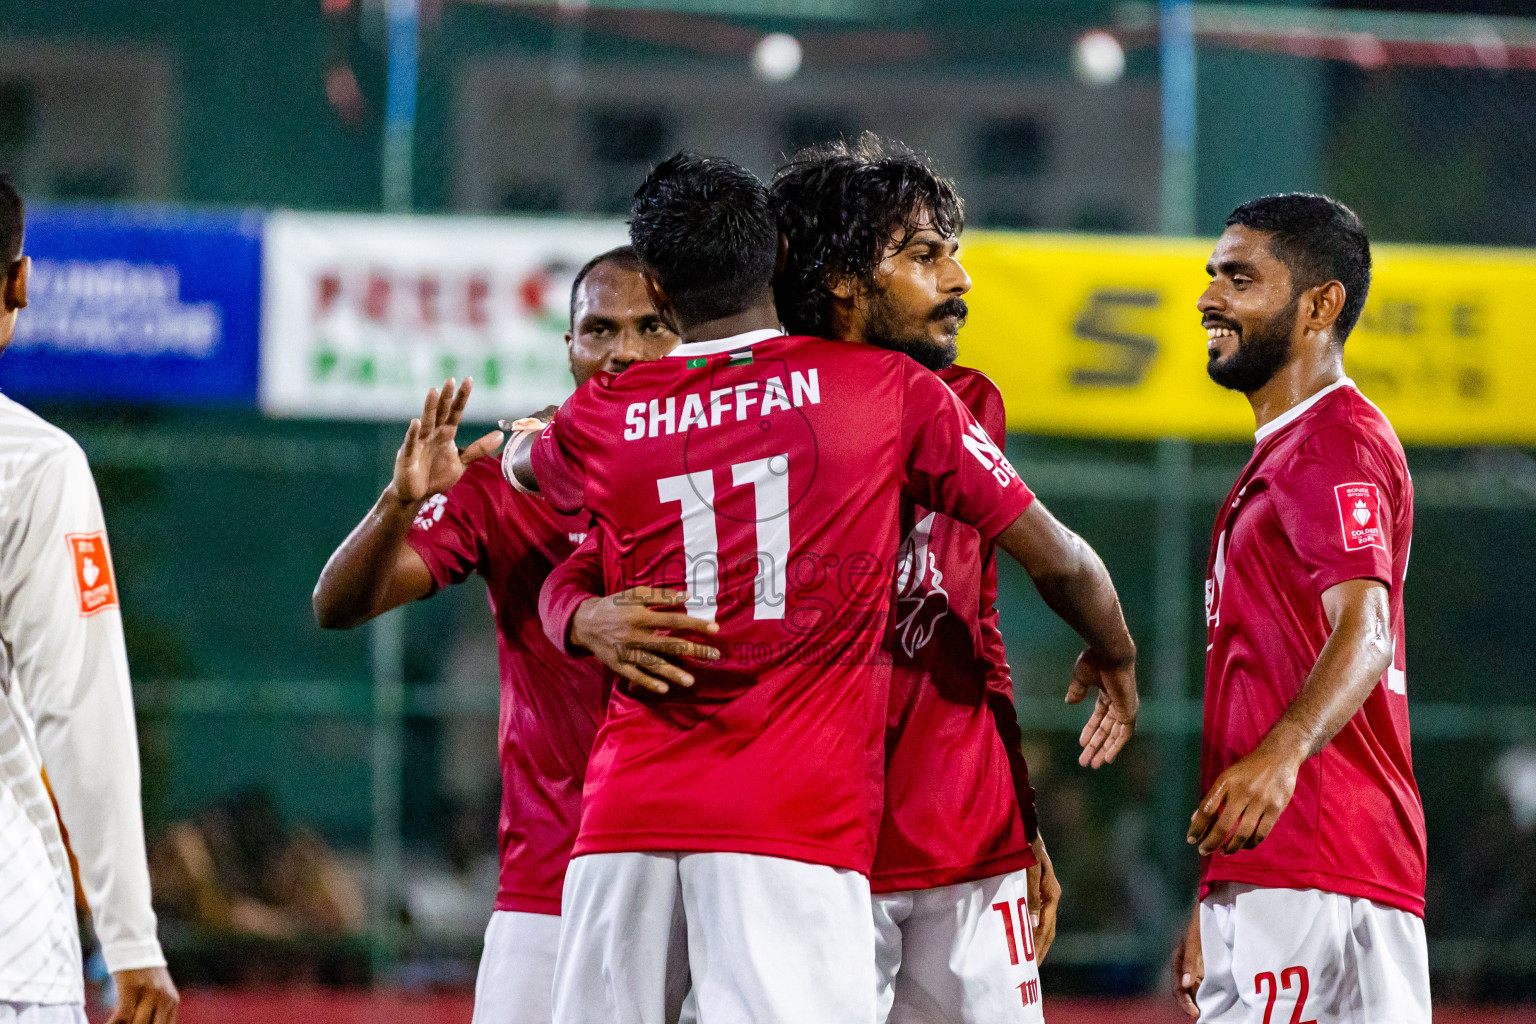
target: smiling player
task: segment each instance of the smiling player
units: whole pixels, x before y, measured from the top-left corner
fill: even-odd
[[[1041,1013],[1037,965],[1052,941],[1059,888],[1037,829],[1004,645],[997,628],[995,559],[973,529],[938,513],[908,505],[902,511],[904,538],[896,587],[896,628],[888,638],[894,666],[887,735],[886,798],[871,880],[876,927],[877,1007],[880,1021],[1030,1020]],[[866,134],[856,144],[838,143],[798,153],[776,176],[772,191],[787,249],[775,282],[776,306],[791,333],[833,337],[905,353],[941,376],[994,438],[1006,431],[1001,394],[983,374],[954,365],[970,282],[956,255],[963,211],[954,187],[909,151]],[[540,598],[547,636],[557,644],[597,653],[611,668],[640,685],[671,685],[687,671],[662,660],[680,641],[656,634],[651,611],[632,593],[604,598],[596,533],[573,558],[552,573]],[[1063,551],[1071,535],[1036,503],[1031,518],[1042,551]]]
[[[1254,453],[1217,515],[1207,578],[1208,644],[1202,758],[1205,797],[1192,816],[1188,837],[1204,857],[1200,903],[1174,958],[1175,995],[1188,1012],[1211,1024],[1262,1024],[1293,1019],[1332,1024],[1429,1024],[1431,1010],[1423,916],[1426,854],[1423,810],[1412,771],[1404,653],[1403,587],[1413,526],[1413,488],[1401,446],[1389,422],[1343,373],[1343,346],[1365,303],[1371,271],[1369,244],[1357,215],[1323,195],[1291,194],[1258,198],[1234,210],[1207,266],[1212,281],[1197,303],[1208,335],[1210,377],[1249,398],[1257,427]]]
[[[880,802],[889,665],[883,650],[892,590],[885,570],[897,554],[900,497],[956,517],[1027,565],[1041,556],[1033,541],[1032,496],[951,390],[912,360],[868,346],[782,335],[770,287],[780,235],[768,195],[751,174],[725,160],[681,154],[659,165],[637,193],[630,230],[657,308],[677,324],[684,342],[669,359],[581,388],[544,430],[509,443],[502,466],[522,486],[540,489],[558,508],[588,507],[603,534],[609,583],[689,584],[695,614],[718,621],[722,655],[677,690],[615,689],[593,753],[577,846],[567,881],[554,1006],[557,1024],[647,1024],[658,1019],[667,951],[686,940],[700,1021],[870,1022],[876,1014],[869,871]],[[1102,562],[1078,541],[1042,586],[1089,643],[1092,681],[1114,697],[1095,712],[1094,744],[1112,757],[1135,728],[1134,650]]]

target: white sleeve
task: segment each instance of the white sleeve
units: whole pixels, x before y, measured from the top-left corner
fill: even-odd
[[[12,679],[35,725],[37,742],[80,872],[80,880],[110,972],[165,965],[152,908],[141,805],[139,756],[122,622],[98,493],[84,454],[71,442],[36,466],[29,487],[19,490],[17,543],[10,556],[12,597],[5,634],[12,644]]]

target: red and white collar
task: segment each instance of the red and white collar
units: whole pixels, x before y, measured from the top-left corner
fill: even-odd
[[[1255,431],[1255,440],[1257,444],[1293,423],[1326,396],[1343,387],[1358,388],[1350,378],[1344,377],[1320,390],[1305,400],[1299,403]]]
[[[689,358],[731,352],[750,347],[757,343],[771,338],[784,336],[782,329],[759,329],[724,338],[699,342],[680,344],[667,355],[671,358]]]

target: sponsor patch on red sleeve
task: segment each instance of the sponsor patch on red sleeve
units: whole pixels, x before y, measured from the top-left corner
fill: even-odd
[[[119,606],[104,531],[87,534],[70,534],[65,536],[70,552],[79,602],[79,611],[82,616],[91,616],[102,610]]]
[[[1336,485],[1335,492],[1340,517],[1342,538],[1345,551],[1355,551],[1375,547],[1387,550],[1379,515],[1380,503],[1379,489],[1376,484],[1360,482]]]

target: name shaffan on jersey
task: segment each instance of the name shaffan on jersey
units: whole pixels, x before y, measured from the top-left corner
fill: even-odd
[[[757,854],[870,872],[883,792],[884,728],[891,667],[887,646],[902,496],[973,524],[988,544],[1018,517],[1029,499],[1027,490],[956,396],[937,377],[903,355],[855,345],[762,332],[680,347],[666,358],[595,378],[569,400],[533,446],[534,467],[546,498],[560,510],[589,509],[603,532],[607,593],[640,584],[687,587],[693,613],[718,621],[722,660],[695,668],[696,686],[659,696],[616,688],[593,750],[575,853],[695,850]]]
[[[1346,378],[1261,428],[1253,455],[1217,515],[1207,578],[1208,648],[1202,746],[1202,790],[1208,790],[1222,771],[1255,749],[1300,691],[1331,631],[1320,599],[1324,591],[1347,580],[1374,579],[1387,586],[1394,653],[1391,665],[1359,710],[1319,754],[1302,763],[1292,799],[1264,841],[1253,849],[1205,858],[1202,897],[1217,880],[1272,888],[1312,889],[1368,899],[1423,916],[1427,834],[1411,760],[1402,590],[1413,532],[1413,487],[1401,446],[1387,419]]]
[[[885,802],[870,884],[875,893],[940,887],[1024,869],[1036,863],[1028,841],[1035,823],[1034,797],[1019,744],[1021,738],[1005,646],[997,626],[995,557],[974,528],[903,500],[902,513],[904,537],[897,559],[893,628],[887,639],[893,666],[886,741]],[[585,599],[606,593],[602,532],[594,530],[573,556],[551,572],[540,596],[540,616],[548,639],[574,656],[586,653],[569,649],[569,631],[576,610]],[[1002,399],[995,385],[980,372],[954,365],[937,373],[977,419],[990,438],[1003,436],[1006,424]],[[989,445],[988,458],[995,466],[1002,453]]]
[[[11,400],[0,395],[0,698],[0,1002],[45,1004],[83,1002],[82,966],[72,878],[59,826],[41,776],[45,766],[80,868],[80,878],[111,972],[164,965],[152,910],[141,813],[138,750],[117,592],[99,500],[86,459],[72,438]]]

